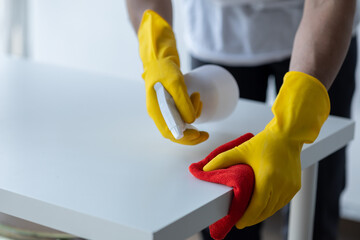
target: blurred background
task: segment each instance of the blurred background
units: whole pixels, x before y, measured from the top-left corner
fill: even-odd
[[[6,57],[23,58],[42,63],[54,65],[115,76],[122,80],[128,80],[141,81],[142,66],[139,57],[136,35],[131,26],[126,9],[125,1],[116,0],[0,0],[0,57]],[[360,173],[360,136],[360,128],[356,127],[355,139],[348,149],[347,186],[342,198],[341,206],[342,226],[342,239],[360,239]],[[189,71],[190,67],[188,54],[182,36],[183,27],[181,23],[183,18],[181,0],[173,0],[174,10],[174,28],[183,71],[185,73]],[[276,215],[273,221],[267,225],[265,232],[269,239],[279,239],[279,229]],[[360,94],[358,88],[353,101],[353,118],[359,123],[360,117]],[[271,104],[274,98],[274,89],[270,87],[268,103]],[[10,217],[0,214],[0,224],[3,219]],[[358,72],[357,84],[360,89],[359,71]]]

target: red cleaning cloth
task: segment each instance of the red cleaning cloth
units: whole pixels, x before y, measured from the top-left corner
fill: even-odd
[[[245,164],[234,165],[225,169],[221,169],[205,172],[202,169],[207,163],[219,154],[235,147],[239,145],[253,137],[253,134],[248,133],[215,149],[204,159],[197,163],[191,164],[189,168],[190,171],[196,178],[210,182],[226,185],[233,188],[233,197],[228,214],[210,226],[210,235],[216,240],[224,239],[227,234],[240,218],[241,218],[245,211],[252,195],[255,179],[253,171],[251,167]]]

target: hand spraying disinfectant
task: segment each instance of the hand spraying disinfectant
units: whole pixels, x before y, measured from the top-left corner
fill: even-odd
[[[239,91],[235,78],[225,69],[216,65],[204,65],[184,75],[184,79],[189,95],[194,92],[199,92],[201,100],[203,104],[202,111],[200,117],[196,120],[194,124],[222,120],[231,114],[235,108],[239,98]],[[193,126],[185,123],[182,118],[176,107],[174,100],[160,82],[153,85],[157,95],[157,98],[161,112],[168,127],[175,139],[180,139],[184,136],[183,133],[187,128],[194,128]]]

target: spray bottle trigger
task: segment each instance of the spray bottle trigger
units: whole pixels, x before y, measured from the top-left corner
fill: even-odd
[[[158,103],[163,117],[168,127],[175,139],[180,139],[184,136],[183,133],[185,131],[186,125],[184,121],[183,121],[179,112],[172,97],[159,81],[154,86],[155,91],[156,91]]]

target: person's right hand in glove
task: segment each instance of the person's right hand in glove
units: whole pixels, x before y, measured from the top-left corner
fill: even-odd
[[[323,124],[329,115],[330,109],[330,103],[327,91],[323,84],[315,78],[307,74],[293,71],[286,74],[284,78],[284,82],[277,97],[272,109],[274,117],[267,125],[264,130],[249,140],[238,146],[218,155],[202,168],[205,171],[209,171],[226,168],[236,164],[247,164],[252,167],[255,175],[255,185],[250,203],[241,219],[236,223],[236,227],[241,229],[258,223],[269,217],[288,203],[300,188],[301,184],[301,168],[300,155],[303,144],[312,142],[316,139]]]
[[[154,88],[155,83],[160,82],[173,98],[176,106],[184,122],[189,123],[194,122],[196,118],[200,116],[202,105],[199,93],[194,93],[189,97],[183,76],[180,70],[180,62],[176,46],[175,37],[170,25],[160,16],[155,12],[151,10],[146,10],[143,15],[138,32],[140,56],[143,62],[144,72],[142,76],[145,81],[147,110],[150,116],[163,136],[174,142],[187,145],[194,145],[202,142],[208,139],[208,133],[192,129],[188,129],[184,131],[184,137],[178,140],[176,140],[170,131],[161,113]]]

